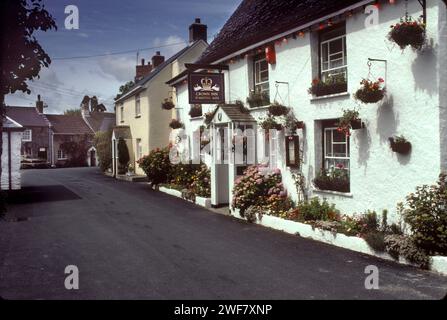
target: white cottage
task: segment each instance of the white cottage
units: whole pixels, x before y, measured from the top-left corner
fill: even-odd
[[[211,127],[229,128],[228,138],[233,135],[232,130],[239,127],[252,128],[256,131],[256,148],[257,162],[273,150],[285,184],[293,199],[298,198],[292,174],[298,172],[305,177],[305,192],[308,197],[318,196],[332,202],[345,213],[387,209],[394,214],[396,205],[419,185],[435,183],[441,170],[447,170],[447,92],[446,3],[442,0],[337,1],[323,0],[318,1],[306,0],[286,1],[244,0],[197,63],[205,65],[228,65],[229,69],[225,74],[226,105],[215,111]],[[212,168],[213,206],[231,204],[231,191],[235,180],[245,166],[216,164],[217,151],[226,149],[218,141],[214,141],[216,148],[208,164]],[[392,26],[407,14],[415,19],[420,18],[426,25],[426,43],[418,50],[408,47],[403,50],[387,38]],[[274,101],[291,108],[294,115],[306,125],[287,137],[283,130],[274,140],[261,129],[260,124]],[[176,88],[177,112],[189,136],[203,124],[204,118],[191,118],[188,113],[190,109],[186,72],[168,82]],[[326,190],[315,185],[314,180],[323,169],[329,172],[335,169],[344,170],[348,178],[348,187],[340,191]],[[386,87],[386,96],[378,102],[365,104],[353,98],[364,77]],[[337,129],[339,121],[346,109],[358,110],[363,128],[351,131],[348,137]],[[411,144],[411,151],[405,154],[392,151],[390,139],[403,135]],[[235,101],[242,101],[250,112],[243,121],[228,112],[239,108]],[[291,165],[291,155],[296,155],[292,141],[299,144],[299,166]],[[214,105],[202,105],[203,113],[216,110]],[[260,99],[256,103],[246,103],[249,96]],[[307,92],[315,78],[313,93]],[[232,149],[228,148],[228,157],[232,157]]]
[[[24,127],[7,116],[3,120],[2,136],[3,140],[1,166],[2,164],[1,183],[1,190],[19,190],[21,187],[21,176],[20,172],[21,154],[22,134],[25,129]]]

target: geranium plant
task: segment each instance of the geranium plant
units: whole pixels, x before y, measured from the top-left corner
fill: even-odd
[[[162,106],[162,109],[169,110],[173,109],[175,106],[171,99],[165,99],[161,106]]]
[[[399,23],[391,26],[391,30],[388,35],[388,39],[396,43],[402,50],[409,46],[415,49],[421,49],[425,43],[426,39],[426,28],[424,23],[419,20],[415,20],[407,13],[404,18],[401,18]]]
[[[364,79],[359,83],[363,86],[358,89],[354,96],[358,100],[364,103],[376,103],[383,99],[385,94],[386,90],[383,86],[384,82],[385,82],[383,78],[380,78],[376,81],[372,81]]]
[[[411,148],[411,143],[403,136],[398,136],[394,137],[389,137],[390,145],[392,151],[398,153],[403,154],[407,154],[410,152]]]
[[[317,78],[313,79],[311,86],[308,90],[308,93],[318,97],[318,96],[322,96],[340,93],[347,92],[347,82],[346,78],[344,74],[340,74],[338,75],[333,75],[324,80],[321,80]]]
[[[350,130],[353,129],[353,130],[360,129],[364,126],[363,125],[360,118],[359,117],[359,113],[358,111],[354,109],[355,110],[344,110],[343,116],[340,119],[338,123],[337,128],[338,131],[343,133],[347,136],[350,136],[351,134]]]

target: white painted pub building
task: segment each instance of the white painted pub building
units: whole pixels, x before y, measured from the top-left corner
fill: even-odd
[[[314,1],[244,0],[197,62],[204,65],[227,65],[229,70],[224,70],[226,104],[220,105],[202,104],[202,115],[214,111],[210,126],[217,129],[227,128],[229,140],[212,140],[215,147],[207,162],[212,172],[212,204],[216,206],[231,204],[234,182],[246,166],[230,164],[218,164],[216,160],[224,149],[230,159],[233,155],[232,147],[227,148],[235,128],[255,130],[257,163],[272,151],[288,192],[294,201],[299,198],[292,174],[298,172],[304,177],[306,198],[317,197],[326,199],[346,214],[360,213],[366,210],[389,210],[392,218],[398,204],[419,185],[435,183],[441,171],[447,170],[447,52],[446,3],[442,0],[423,0],[337,1],[328,0]],[[425,22],[425,44],[420,49],[402,48],[388,38],[391,28],[407,14],[415,21],[420,18]],[[297,119],[304,122],[304,127],[288,133],[283,130],[276,137],[265,133],[260,124],[267,115],[269,105],[275,101],[290,108]],[[190,117],[189,112],[193,106],[189,104],[187,76],[185,72],[168,82],[175,88],[177,116],[184,125],[186,133],[191,137],[193,132],[203,125],[205,117]],[[337,167],[346,170],[350,188],[341,192],[316,187],[314,180],[322,170],[330,171]],[[354,98],[354,93],[359,89],[364,78],[374,81],[380,78],[386,88],[385,98],[376,103],[362,103]],[[346,109],[356,109],[364,128],[351,131],[350,137],[338,131],[336,123]],[[341,84],[326,92],[308,93],[314,78],[322,82],[342,76]],[[411,144],[411,151],[404,154],[392,151],[390,139],[403,135]],[[249,104],[246,99],[255,92],[264,99],[257,105]],[[238,101],[243,103],[248,112],[243,112]]]

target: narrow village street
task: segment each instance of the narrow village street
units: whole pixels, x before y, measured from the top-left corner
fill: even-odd
[[[23,182],[22,197],[9,207],[8,216],[17,218],[18,222],[0,222],[0,296],[5,299],[268,299],[439,299],[447,292],[447,277],[386,261],[242,222],[159,192],[150,190],[147,184],[122,182],[102,175],[97,167],[47,170],[27,170],[22,172]],[[378,266],[380,273],[380,290],[365,290],[365,268],[368,264]],[[66,265],[76,265],[79,270],[79,290],[67,290],[64,286]]]

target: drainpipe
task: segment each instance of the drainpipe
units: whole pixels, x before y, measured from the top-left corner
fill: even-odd
[[[11,130],[8,130],[8,173],[9,173],[8,177],[9,187],[9,191],[13,190],[12,189],[12,161],[11,156],[12,158],[11,147]]]

